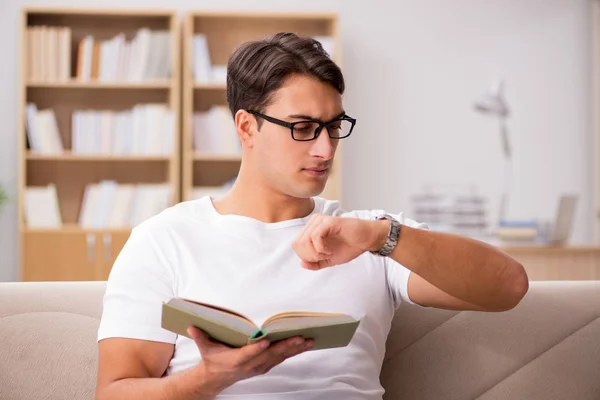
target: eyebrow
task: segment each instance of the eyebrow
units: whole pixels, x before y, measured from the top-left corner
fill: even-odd
[[[292,114],[288,115],[288,118],[305,120],[309,120],[322,122],[324,122],[319,119],[312,116],[300,114]],[[347,114],[343,110],[341,113],[336,116],[332,119],[329,121],[333,121],[342,117]]]

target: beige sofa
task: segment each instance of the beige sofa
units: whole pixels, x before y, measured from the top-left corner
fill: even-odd
[[[387,399],[465,399],[545,399],[600,400],[600,281],[581,282],[532,282],[529,293],[517,308],[505,313],[454,312],[403,305],[396,316],[388,343],[388,353],[381,376]],[[101,300],[105,286],[102,282],[78,283],[0,283],[0,400],[39,399],[93,399],[96,374],[96,332],[102,307]]]

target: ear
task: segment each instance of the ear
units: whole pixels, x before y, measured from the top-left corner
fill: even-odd
[[[237,110],[235,117],[235,121],[236,131],[241,142],[243,146],[246,146],[250,148],[254,146],[254,136],[257,129],[256,119],[250,114],[244,110]]]

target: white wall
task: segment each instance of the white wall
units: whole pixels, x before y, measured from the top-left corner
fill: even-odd
[[[199,1],[187,0],[78,0],[80,7],[169,7],[184,11],[190,9],[239,9],[332,11],[340,13],[344,52],[343,65],[348,85],[345,105],[348,113],[358,118],[357,132],[345,146],[343,194],[347,208],[385,208],[394,212],[409,210],[409,196],[427,183],[446,182],[478,185],[482,193],[496,199],[502,187],[503,171],[496,121],[472,112],[472,102],[497,75],[507,80],[506,97],[513,111],[510,125],[514,151],[514,169],[509,216],[516,218],[552,218],[558,195],[564,191],[577,192],[581,197],[573,238],[574,244],[591,240],[593,215],[591,203],[591,44],[588,0],[407,0],[385,1],[315,0],[291,1],[265,0],[249,3],[242,0]],[[7,183],[12,194],[16,191],[17,43],[19,9],[24,6],[68,6],[72,1],[42,0],[0,0],[0,182]],[[0,217],[0,281],[16,279],[17,252],[15,204]]]

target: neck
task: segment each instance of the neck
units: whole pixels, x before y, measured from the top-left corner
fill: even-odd
[[[267,223],[272,223],[305,217],[313,211],[314,205],[312,198],[297,198],[279,192],[260,181],[243,172],[244,168],[240,168],[240,172],[235,183],[228,193],[222,198],[214,200],[213,204],[218,213],[225,215],[230,214],[239,215],[249,217]]]

